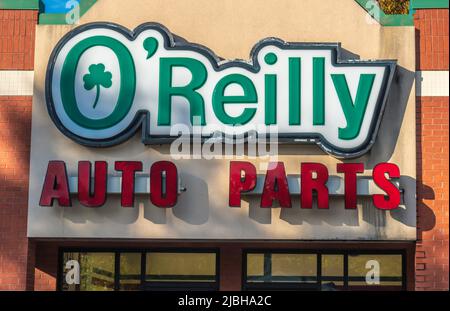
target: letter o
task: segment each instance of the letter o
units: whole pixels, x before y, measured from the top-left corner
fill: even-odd
[[[127,47],[119,41],[110,37],[104,36],[94,36],[85,39],[76,44],[68,53],[61,72],[60,86],[62,103],[65,111],[69,118],[81,127],[89,129],[98,130],[109,128],[113,126],[125,118],[131,108],[135,94],[136,84],[136,73],[133,59]],[[78,107],[75,95],[75,76],[79,61],[82,55],[89,49],[96,46],[102,46],[111,49],[117,57],[120,69],[120,90],[117,102],[113,111],[111,114],[101,119],[92,119],[87,117],[81,113]]]

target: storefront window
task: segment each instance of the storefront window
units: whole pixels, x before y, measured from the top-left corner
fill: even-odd
[[[146,254],[146,271],[145,280],[153,282],[214,282],[216,275],[216,254],[212,253],[172,253],[152,252]]]
[[[247,267],[248,275],[248,282],[260,283],[263,282],[316,282],[317,276],[317,259],[315,254],[274,254],[267,253],[263,254],[248,254]]]
[[[69,253],[64,253],[63,289],[69,291],[105,291],[114,290],[114,279],[115,275],[114,271],[114,253],[100,252],[71,252]]]
[[[120,253],[120,290],[138,290],[140,286],[141,280],[141,253]]]
[[[321,286],[324,290],[328,288],[333,290],[337,286],[344,286],[344,255],[338,254],[321,254]]]
[[[399,290],[404,289],[405,284],[404,277],[403,254],[383,254],[339,252],[335,253],[289,253],[278,251],[270,252],[247,252],[244,257],[246,270],[245,275],[244,289],[290,289],[323,290],[327,291],[355,289],[363,290],[368,289],[395,289]]]
[[[59,289],[67,291],[85,291],[187,289],[216,290],[219,284],[218,261],[218,251],[191,250],[171,251],[149,250],[73,251],[69,250],[62,253],[62,257]],[[303,252],[275,250],[261,251],[244,251],[244,290],[259,289],[332,290],[400,290],[405,289],[405,255],[399,252],[379,253],[364,251],[340,251],[332,252],[312,251]]]
[[[348,260],[349,286],[372,286],[370,287],[379,286],[402,286],[402,255],[388,255],[372,254],[364,255],[358,254],[360,255],[349,255]]]
[[[247,254],[247,273],[248,281],[251,282],[257,282],[258,280],[262,281],[265,273],[264,270],[264,254],[257,254],[249,253],[251,254]]]
[[[216,252],[201,252],[196,251],[186,252],[150,251],[74,252],[63,252],[60,282],[60,289],[66,291],[140,290],[167,289],[193,289],[197,288],[206,290],[213,289],[218,289],[217,256]]]

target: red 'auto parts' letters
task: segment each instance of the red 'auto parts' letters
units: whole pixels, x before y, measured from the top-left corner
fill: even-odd
[[[300,168],[301,176],[300,189],[300,194],[301,208],[308,209],[312,209],[314,194],[317,198],[317,207],[320,209],[329,209],[329,191],[326,184],[329,178],[328,170],[325,165],[318,163],[301,163]],[[373,170],[372,174],[373,180],[378,187],[387,194],[374,194],[372,197],[374,206],[379,209],[390,210],[397,208],[400,203],[400,190],[389,180],[393,178],[400,178],[399,168],[395,164],[389,163],[380,163]],[[277,200],[282,208],[291,208],[291,196],[283,163],[277,162],[275,163],[270,163],[266,174],[261,199],[260,207],[272,207],[273,201]],[[239,161],[230,161],[229,202],[229,207],[241,207],[241,194],[254,190],[257,182],[256,169],[252,163]],[[344,174],[344,187],[345,209],[355,209],[357,204],[357,174],[365,172],[363,163],[338,163],[336,172]]]
[[[78,200],[81,205],[88,207],[99,207],[105,204],[107,197],[108,166],[106,161],[94,161],[94,173],[91,172],[91,161],[79,161],[78,166]],[[319,163],[300,163],[300,207],[304,209],[312,209],[315,197],[318,209],[329,209],[329,191],[327,184],[329,177],[328,167]],[[172,161],[158,161],[151,165],[149,175],[150,180],[149,193],[151,204],[161,208],[169,208],[175,206],[177,202],[179,181],[177,167]],[[262,187],[260,208],[271,208],[276,201],[281,208],[292,208],[292,199],[285,167],[283,162],[273,162],[268,164]],[[62,207],[71,206],[71,201],[66,164],[62,161],[50,161],[48,167],[41,194],[39,206],[52,206],[55,202]],[[372,194],[373,205],[378,209],[391,210],[398,207],[401,200],[400,191],[391,179],[401,178],[399,168],[393,163],[380,163],[373,168],[372,176],[374,184],[386,194]],[[244,161],[231,161],[230,165],[228,206],[233,207],[241,207],[241,195],[252,191],[256,188],[258,180],[256,168],[252,163]],[[133,207],[135,198],[136,174],[144,169],[141,161],[116,161],[114,165],[115,170],[122,174],[121,190],[121,207]],[[343,174],[345,205],[345,209],[355,209],[357,205],[357,174],[364,173],[364,165],[360,163],[338,163],[336,169],[338,173]]]

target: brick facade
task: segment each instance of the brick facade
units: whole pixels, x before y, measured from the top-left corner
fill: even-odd
[[[58,261],[58,249],[57,244],[50,243],[50,244],[41,244],[36,245],[35,259],[34,274],[34,290],[39,291],[54,291],[56,288]]]
[[[448,70],[449,66],[449,9],[427,9],[425,10],[417,10],[414,16],[414,22],[416,30],[416,37],[417,51],[416,64],[417,70]]]
[[[34,10],[0,10],[0,70],[33,70],[34,62],[34,57],[35,27],[37,23],[38,13]]]
[[[0,96],[0,138],[2,145],[0,152],[0,257],[0,290],[17,290],[32,289],[32,279],[28,278],[29,274],[29,263],[33,261],[33,256],[29,256],[32,246],[29,242],[26,235],[27,227],[28,189],[31,122],[31,97],[14,97]]]
[[[28,186],[31,126],[31,112],[32,96],[0,96],[0,139],[2,143],[0,151],[0,270],[0,290],[32,290],[34,281],[34,245],[26,237],[27,224]],[[35,30],[38,14],[37,10],[0,10],[0,70],[32,70],[34,65],[34,52]]]
[[[418,221],[417,225],[416,264],[416,290],[449,290],[449,284],[449,146],[449,97],[417,97],[417,104],[417,191],[418,203],[417,207]],[[414,17],[416,32],[417,70],[444,71],[449,71],[449,43],[448,38],[449,32],[449,9],[427,9],[417,11]]]
[[[418,149],[417,186],[418,203],[417,207],[418,221],[417,225],[418,235],[416,258],[416,290],[427,290],[448,289],[449,283],[449,192],[449,157],[448,150],[449,146],[448,125],[449,101],[448,97],[421,97],[417,99],[418,138],[417,145]]]
[[[1,141],[0,158],[0,290],[56,290],[57,252],[59,243],[37,243],[26,238],[28,182],[30,146],[31,104],[32,98],[28,96],[0,96],[0,137]],[[449,163],[449,138],[448,133],[449,97],[417,97],[417,179],[418,211],[417,238],[413,276],[409,281],[408,289],[425,290],[449,290]],[[33,70],[34,36],[38,13],[32,10],[0,10],[0,70]],[[416,31],[417,53],[417,70],[449,70],[448,27],[448,9],[417,10],[414,17]],[[236,263],[241,263],[241,252],[238,246],[228,245],[223,247],[221,254],[221,289],[236,290],[240,289],[241,275],[235,271]]]

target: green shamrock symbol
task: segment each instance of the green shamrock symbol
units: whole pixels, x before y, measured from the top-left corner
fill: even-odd
[[[101,63],[97,64],[93,64],[89,66],[89,73],[83,76],[84,86],[85,90],[91,90],[96,86],[96,97],[93,106],[94,110],[99,100],[100,90],[100,86],[107,88],[111,87],[112,83],[112,76],[111,72],[105,71],[105,65]]]

